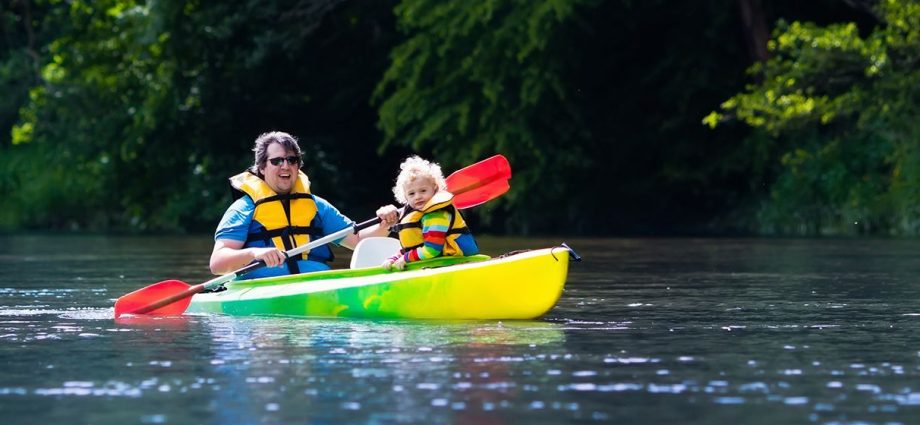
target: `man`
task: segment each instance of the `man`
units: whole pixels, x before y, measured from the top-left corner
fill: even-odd
[[[324,199],[311,193],[309,179],[301,170],[301,151],[296,139],[292,135],[282,132],[270,132],[259,135],[254,144],[254,163],[248,170],[230,178],[231,185],[240,196],[226,211],[215,233],[215,243],[210,260],[210,268],[213,274],[227,274],[257,260],[264,261],[267,266],[247,274],[244,279],[325,270],[329,269],[327,262],[333,258],[328,244],[287,259],[283,252],[351,226],[353,222]],[[360,239],[372,236],[387,236],[389,226],[397,222],[399,213],[394,205],[386,205],[376,211],[382,222],[339,240],[337,244],[352,249]]]

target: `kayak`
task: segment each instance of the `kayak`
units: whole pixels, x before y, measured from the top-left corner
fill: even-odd
[[[187,310],[190,313],[218,313],[232,315],[283,315],[321,317],[420,319],[532,319],[543,315],[553,307],[563,292],[570,255],[577,260],[578,256],[564,244],[556,247],[518,252],[494,258],[483,255],[463,257],[442,257],[410,263],[404,271],[388,271],[380,266],[326,271],[247,280],[235,280],[226,284],[224,290],[195,294]]]

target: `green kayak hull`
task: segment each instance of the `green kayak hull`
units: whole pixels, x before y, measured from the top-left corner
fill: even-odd
[[[435,319],[532,319],[543,315],[554,306],[562,293],[566,279],[569,259],[569,250],[563,246],[522,252],[496,258],[480,255],[465,257],[445,257],[413,263],[404,271],[387,271],[380,267],[338,270],[229,282],[224,291],[195,294],[187,311],[191,313],[217,313],[233,315],[280,315],[324,317]]]

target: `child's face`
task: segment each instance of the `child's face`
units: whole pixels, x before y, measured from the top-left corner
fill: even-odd
[[[412,208],[418,210],[425,206],[425,205],[437,191],[437,187],[431,179],[423,178],[418,178],[406,184],[404,188],[406,199]]]

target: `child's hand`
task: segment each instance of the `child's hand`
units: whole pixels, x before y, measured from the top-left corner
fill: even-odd
[[[402,270],[406,268],[406,259],[401,255],[395,255],[391,257],[386,259],[381,265],[384,269],[391,270],[395,268],[397,270]]]
[[[400,255],[397,259],[392,265],[392,267],[394,267],[399,270],[404,270],[406,266],[405,256]]]
[[[398,270],[404,270],[406,263],[404,257],[401,255],[397,256],[389,258],[383,262],[382,267],[388,271],[394,268]]]
[[[392,266],[395,261],[395,259],[389,258],[385,260],[384,261],[381,265],[385,270],[391,270]]]

